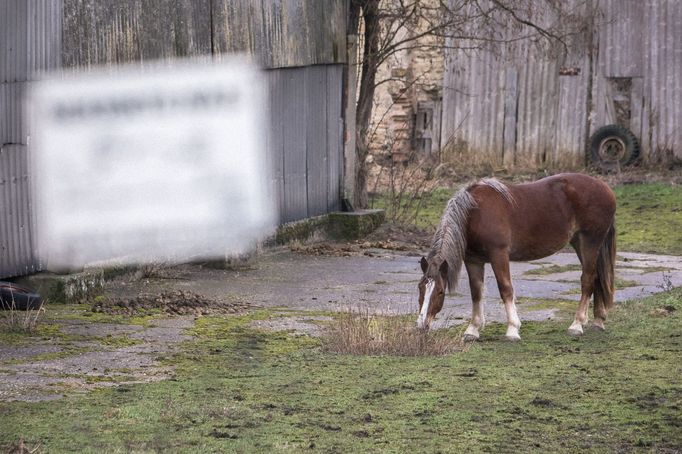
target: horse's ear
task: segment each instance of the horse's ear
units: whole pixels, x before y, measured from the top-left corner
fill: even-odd
[[[422,257],[420,261],[421,268],[423,273],[426,273],[428,269],[428,262],[425,257]]]
[[[447,279],[448,269],[448,262],[444,260],[441,264],[439,270],[443,279]]]

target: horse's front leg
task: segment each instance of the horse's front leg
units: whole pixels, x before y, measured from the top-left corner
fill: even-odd
[[[481,330],[485,324],[485,318],[482,301],[484,292],[484,263],[474,262],[465,262],[465,266],[467,271],[471,293],[472,301],[472,316],[471,321],[464,334],[464,341],[470,341],[478,340]]]
[[[507,317],[508,325],[505,338],[510,341],[517,341],[521,340],[519,332],[521,323],[516,310],[515,301],[515,296],[510,273],[509,260],[509,256],[506,250],[501,250],[491,254],[491,263],[498,285],[499,292],[504,304]]]

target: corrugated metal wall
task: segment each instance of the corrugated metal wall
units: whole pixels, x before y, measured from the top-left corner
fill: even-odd
[[[265,134],[273,173],[273,183],[279,202],[281,223],[340,209],[343,173],[342,112],[343,82],[346,54],[345,34],[348,0],[0,0],[0,215],[0,277],[26,274],[36,270],[27,155],[29,124],[22,99],[30,83],[42,70],[201,55],[238,51],[250,53],[266,68],[269,89],[269,124]]]
[[[29,134],[27,115],[24,103],[24,96],[31,81],[35,79],[41,70],[59,67],[59,37],[62,29],[58,13],[61,2],[50,0],[2,0],[0,4],[0,277],[32,273],[37,267],[34,246],[34,229],[29,188],[28,150]]]
[[[272,70],[267,72],[270,95],[270,127],[266,135],[268,151],[273,163],[274,175],[274,192],[277,196],[281,223],[323,214],[340,209],[343,168],[343,152],[342,133],[343,129],[341,88],[343,73],[343,65],[318,65],[305,67]]]
[[[617,122],[614,100],[623,95],[614,93],[613,85],[624,78],[631,80],[627,100],[631,112],[626,124],[640,139],[645,158],[654,160],[668,151],[682,157],[682,20],[682,2],[673,0],[594,0],[597,10],[595,35],[574,38],[568,55],[547,58],[532,42],[520,41],[499,49],[465,53],[448,48],[461,43],[447,42],[443,97],[442,142],[452,157],[491,163],[496,166],[581,166],[585,163],[587,138],[599,127]],[[586,3],[578,2],[578,6],[585,8]],[[596,50],[590,54],[590,45]]]

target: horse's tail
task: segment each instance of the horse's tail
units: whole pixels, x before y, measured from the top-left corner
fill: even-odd
[[[599,313],[601,309],[610,309],[614,303],[614,297],[615,287],[614,283],[615,275],[614,270],[616,258],[616,243],[615,226],[613,223],[608,231],[603,243],[599,251],[596,270],[597,272],[594,290],[594,300],[595,312]],[[603,310],[603,319],[607,313]]]
[[[448,201],[439,226],[434,236],[432,247],[428,257],[438,256],[448,264],[446,282],[447,289],[451,292],[455,290],[462,266],[467,246],[467,227],[470,210],[476,206],[476,202],[469,191],[470,186],[460,190]]]

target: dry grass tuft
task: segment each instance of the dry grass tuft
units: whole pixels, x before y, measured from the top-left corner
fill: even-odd
[[[367,355],[426,356],[434,356],[445,355],[455,352],[465,350],[467,346],[462,339],[462,330],[421,330],[416,327],[415,316],[393,316],[373,313],[368,310],[350,310],[336,318],[323,337],[325,350],[342,354]]]
[[[38,325],[39,318],[45,311],[43,302],[38,309],[34,309],[22,310],[18,310],[11,306],[6,310],[0,312],[0,314],[4,312],[4,316],[0,321],[0,329],[7,332],[24,333],[31,334],[35,332]]]

